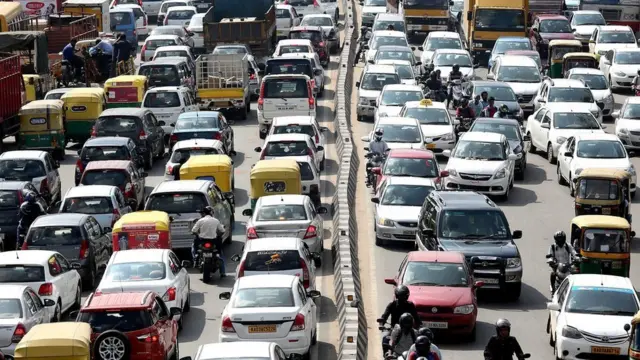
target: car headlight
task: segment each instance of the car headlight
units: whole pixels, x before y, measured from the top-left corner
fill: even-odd
[[[507,267],[510,268],[516,268],[521,266],[521,259],[519,258],[508,258],[507,261]]]
[[[562,329],[562,336],[567,338],[576,339],[581,339],[582,337],[581,333],[575,328],[570,326],[564,326]]]
[[[495,173],[494,178],[495,179],[500,179],[505,177],[506,175],[506,169],[504,168],[502,168]]]
[[[614,102],[614,98],[613,98],[612,94],[609,94],[606,98],[605,96],[604,102],[607,103],[612,103]]]
[[[634,165],[631,165],[627,170],[630,174],[634,176],[636,175],[636,171]]]
[[[622,72],[616,71],[615,70],[614,75],[615,75],[619,77],[626,77],[626,74]]]
[[[577,168],[574,172],[576,176],[580,175],[583,170],[582,168]]]
[[[441,140],[445,141],[449,141],[454,139],[454,135],[453,133],[449,133],[444,135],[441,137]]]
[[[473,304],[468,304],[470,305],[464,305],[455,307],[454,310],[454,314],[461,314],[466,315],[470,314],[474,311],[475,307]]]
[[[450,177],[451,176],[458,176],[458,174],[456,170],[454,169],[446,169],[448,172]]]
[[[561,145],[562,144],[566,141],[566,137],[565,137],[560,136],[556,137],[555,141],[556,143]]]
[[[368,99],[366,98],[360,97],[359,100],[359,104],[362,105],[368,105],[369,103]]]
[[[522,149],[521,145],[518,145],[517,147],[513,149],[513,151],[516,155],[517,154],[521,153],[523,149]]]
[[[381,218],[379,219],[378,220],[378,224],[382,226],[392,227],[396,226],[395,225],[394,221],[387,219]]]
[[[617,131],[618,135],[622,135],[627,136],[629,135],[629,130],[625,128],[619,128],[615,131]]]

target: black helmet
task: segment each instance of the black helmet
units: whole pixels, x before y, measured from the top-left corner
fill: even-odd
[[[418,336],[415,341],[415,345],[417,352],[423,354],[429,352],[431,347],[431,340],[426,336]]]
[[[553,237],[556,244],[557,244],[560,246],[564,245],[564,244],[566,241],[566,235],[564,231],[557,231],[554,235]]]
[[[24,199],[29,203],[35,203],[37,196],[37,195],[34,191],[30,191],[28,190],[23,193],[24,195]]]
[[[431,340],[432,341],[433,341],[434,335],[430,328],[426,327],[423,327],[418,330],[418,336],[425,336]]]
[[[454,64],[452,68],[453,68],[454,72],[455,71],[459,70],[459,66],[458,64]]]
[[[410,295],[410,291],[408,287],[404,285],[400,285],[395,289],[394,293],[397,300],[408,301],[408,299]]]
[[[414,320],[413,316],[409,313],[405,313],[400,316],[399,320],[399,324],[401,328],[412,328],[414,324]]]
[[[511,323],[506,319],[505,318],[501,318],[499,319],[498,319],[495,326],[496,326],[496,331],[499,336],[500,334],[500,330],[502,329],[506,329],[510,331],[511,327]]]

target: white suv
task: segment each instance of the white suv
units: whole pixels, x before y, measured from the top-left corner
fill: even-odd
[[[531,58],[525,56],[513,55],[502,55],[497,58],[487,75],[487,79],[504,82],[510,85],[515,93],[518,97],[518,101],[522,109],[529,112],[533,111],[534,107],[533,99],[540,90],[542,79],[537,63]]]
[[[538,92],[533,99],[533,111],[536,111],[545,106],[551,103],[564,103],[565,105],[580,104],[586,105],[582,108],[587,108],[598,121],[600,123],[602,123],[602,112],[591,91],[584,81],[572,79],[555,79],[545,78]]]
[[[373,118],[375,114],[377,105],[377,100],[385,85],[396,84],[400,84],[401,81],[396,69],[393,65],[374,65],[368,64],[363,71],[360,80],[354,84],[358,89],[358,101],[356,111],[358,121],[362,121],[367,118]]]
[[[188,88],[184,87],[166,86],[168,87],[160,87],[149,89],[145,94],[142,104],[142,108],[150,110],[160,122],[161,120],[166,124],[162,126],[166,134],[170,134],[174,130],[174,126],[180,114],[188,112],[198,111],[198,105],[193,97],[191,92]]]
[[[268,135],[287,134],[305,134],[309,135],[317,147],[321,147],[324,149],[326,146],[326,142],[325,133],[330,130],[326,127],[320,127],[317,122],[316,118],[312,116],[284,116],[274,118],[271,128]],[[323,150],[319,150],[318,153],[321,159],[323,159],[320,163],[319,168],[320,172],[324,170],[325,162],[325,155]]]

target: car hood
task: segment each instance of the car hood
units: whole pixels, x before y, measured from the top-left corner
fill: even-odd
[[[382,205],[378,205],[376,210],[378,218],[382,218],[389,219],[395,221],[417,222],[421,208],[420,206],[402,206]]]
[[[385,114],[383,115],[389,117],[397,116],[400,112],[402,110],[402,106],[379,106],[378,109],[379,116],[384,116],[381,114]]]
[[[636,64],[630,65],[621,65],[615,64],[610,71],[614,73],[621,72],[627,75],[628,76],[636,76],[640,67],[640,65]]]
[[[575,157],[572,162],[572,166],[577,169],[580,168],[608,168],[623,169],[625,170],[629,168],[631,164],[629,159],[625,158],[613,159],[601,159],[585,158]]]
[[[415,286],[409,285],[408,287],[410,291],[410,301],[419,306],[453,307],[461,305],[467,305],[473,302],[472,293],[469,287],[454,287],[432,286]]]
[[[598,106],[595,102],[591,103],[570,102],[566,104],[570,104],[574,105],[578,104],[581,104],[586,105],[585,108],[589,107],[588,108],[589,111],[593,111],[600,110]],[[564,102],[562,102],[552,102],[555,104],[560,104]]]
[[[375,100],[380,94],[381,91],[377,90],[365,90],[359,89],[358,94],[358,96],[364,98],[371,99]]]
[[[418,143],[409,143],[391,142],[387,142],[388,147],[391,149],[424,149],[424,146],[422,142]]]
[[[453,129],[451,125],[421,125],[421,129],[424,136],[427,137],[436,137],[452,133]]]
[[[573,33],[540,33],[541,37],[545,40],[549,41],[550,40],[560,39],[567,40],[571,40],[575,39],[575,37]]]
[[[362,14],[371,14],[386,13],[387,9],[386,10],[386,6],[363,6],[361,12],[362,10]]]
[[[537,93],[541,85],[541,83],[533,83],[511,82],[507,82],[512,88],[515,93],[519,95],[531,95]]]
[[[600,133],[604,133],[604,130],[595,130],[585,129],[554,129],[554,134],[555,138],[560,137],[568,138],[573,136],[582,135],[580,134]]]
[[[434,71],[439,70],[441,71],[441,76],[443,80],[447,78],[448,78],[449,73],[452,71],[452,67],[448,66],[436,66],[435,68],[434,66]],[[464,75],[462,76],[467,76],[471,77],[475,70],[471,67],[460,67],[460,72]]]
[[[581,331],[587,332],[591,334],[611,337],[618,336],[623,336],[627,333],[624,330],[624,325],[630,323],[632,316],[624,316],[608,315],[604,316],[599,314],[586,314],[565,312],[565,316],[566,324],[575,328]]]
[[[492,175],[496,173],[498,169],[499,169],[505,165],[506,161],[494,161],[474,160],[470,160],[458,158],[449,158],[446,168],[449,169],[453,169],[458,172],[488,175]]]
[[[600,51],[607,51],[615,49],[632,48],[638,48],[637,44],[627,43],[600,43],[595,46],[595,52],[597,53]]]
[[[607,97],[612,94],[610,90],[609,89],[599,90],[595,90],[591,89],[592,94],[595,100],[597,101],[601,101],[605,99]]]
[[[640,119],[628,119],[620,118],[622,119],[617,119],[616,124],[616,130],[622,128],[635,131],[640,129]]]
[[[478,241],[459,239],[440,239],[440,244],[444,249],[446,251],[454,251],[463,253],[466,256],[477,256],[510,257],[516,257],[520,256],[516,244],[508,240],[497,241],[495,240],[482,240]]]
[[[576,34],[583,36],[590,36],[594,33],[592,32],[599,26],[593,25],[581,25],[572,27],[576,30],[575,33]]]

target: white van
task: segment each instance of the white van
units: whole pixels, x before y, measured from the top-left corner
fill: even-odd
[[[165,121],[163,128],[166,134],[170,134],[173,130],[172,125],[175,125],[178,118],[181,113],[194,111],[198,111],[198,105],[192,95],[188,88],[184,87],[170,86],[153,88],[146,91],[142,104],[142,108],[150,110],[159,121]]]
[[[138,38],[144,38],[149,34],[148,25],[148,18],[146,14],[141,6],[136,4],[123,4],[121,5],[117,5],[114,9],[128,8],[133,10],[136,21],[136,31]]]
[[[286,4],[276,4],[276,17],[277,39],[288,39],[290,30],[291,28],[299,25],[301,21],[302,17],[298,15],[294,7],[290,5]]]

